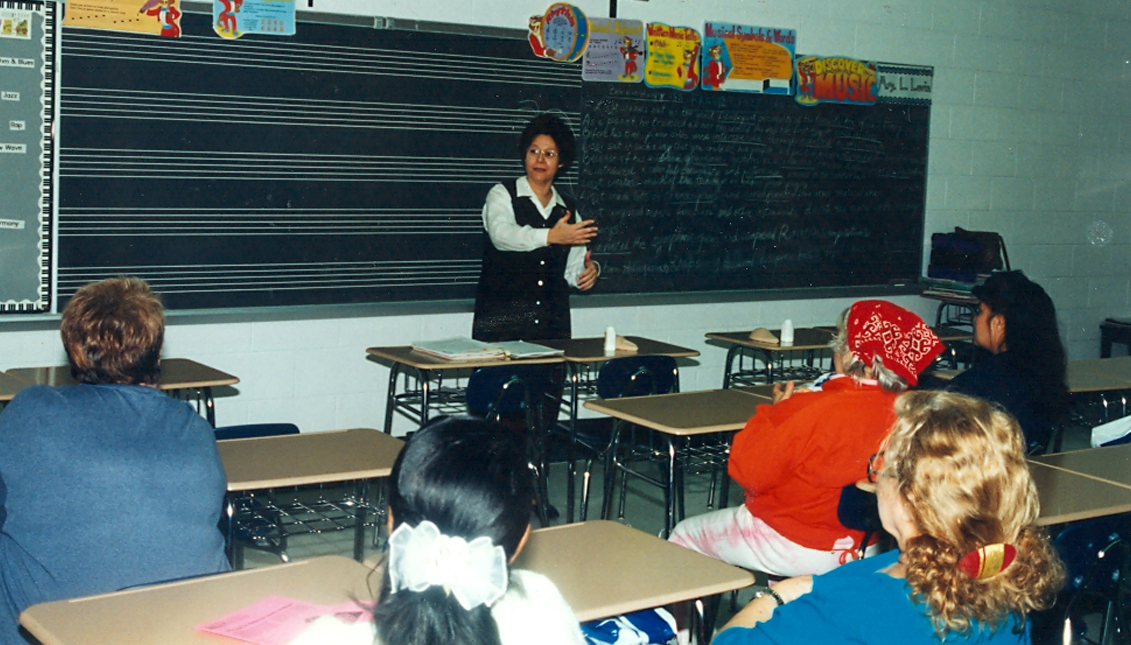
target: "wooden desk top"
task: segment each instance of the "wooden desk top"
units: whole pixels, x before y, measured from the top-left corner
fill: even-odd
[[[227,491],[238,491],[374,478],[388,476],[404,442],[375,429],[353,429],[337,431],[217,441],[219,453],[228,479]]]
[[[765,397],[737,389],[695,391],[670,394],[611,399],[596,399],[584,402],[585,407],[610,416],[672,435],[685,436],[717,432],[741,430],[754,413],[757,406],[768,402]]]
[[[510,359],[502,357],[452,361],[416,352],[409,346],[394,346],[390,347],[373,347],[367,348],[366,353],[384,360],[408,366],[420,370],[452,370],[505,365],[513,363],[536,364],[561,363],[564,359],[560,356],[537,358]]]
[[[1032,457],[1030,461],[1054,468],[1068,471],[1131,489],[1131,444],[1094,448]]]
[[[609,521],[591,521],[540,529],[532,532],[527,545],[513,566],[542,573],[553,581],[581,621],[588,621],[711,595],[749,586],[755,582],[751,573],[621,524]]]
[[[1131,488],[1114,484],[1074,472],[1052,467],[1030,459],[1030,468],[1037,487],[1041,509],[1038,525],[1050,525],[1131,511]]]
[[[161,378],[158,388],[164,391],[224,386],[238,384],[239,378],[189,359],[179,358],[161,359]],[[69,365],[49,367],[21,368],[8,370],[9,374],[29,383],[53,386],[75,385],[75,381],[71,375]]]
[[[20,379],[5,372],[0,372],[0,402],[10,401],[20,391],[31,384],[27,381]]]
[[[1131,389],[1131,356],[1113,358],[1099,359],[1089,359],[1069,361],[1067,367],[1067,383],[1070,391],[1075,393]]]
[[[256,603],[271,595],[280,595],[318,604],[333,605],[356,599],[369,599],[369,567],[341,555],[324,557],[93,596],[34,605],[21,614],[20,623],[44,645],[102,645],[109,642],[172,645],[207,643],[239,643],[234,640],[195,630],[196,625],[212,621]],[[379,587],[381,580],[374,578],[374,588]]]
[[[752,330],[733,332],[714,332],[705,334],[707,338],[731,344],[774,352],[786,352],[828,349],[836,328],[822,327],[815,328],[796,328],[794,334],[794,342],[792,346],[783,347],[777,344],[753,340],[749,337]],[[780,329],[772,329],[771,332],[780,337]]]
[[[675,358],[700,356],[699,351],[637,336],[623,337],[637,345],[637,351],[617,351],[613,354],[605,354],[604,349],[604,338],[585,338],[536,341],[540,344],[565,351],[564,359],[569,362],[580,363],[600,363],[615,358],[630,356],[667,356]]]

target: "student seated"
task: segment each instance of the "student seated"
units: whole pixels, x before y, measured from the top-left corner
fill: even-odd
[[[70,300],[62,314],[61,335],[77,385],[57,388],[35,386],[22,390],[0,415],[0,592],[2,599],[0,643],[26,643],[18,632],[18,613],[34,603],[110,591],[141,584],[229,570],[218,525],[227,481],[218,456],[212,427],[186,404],[157,390],[164,326],[162,306],[145,282],[132,278],[118,278],[84,286]]]
[[[481,419],[457,416],[442,418],[413,434],[396,460],[389,481],[389,538],[380,600],[374,610],[374,623],[346,625],[331,617],[321,618],[290,644],[384,645],[585,645],[577,619],[552,582],[539,574],[509,567],[528,539],[534,504],[534,480],[521,442],[513,433]]]
[[[899,550],[853,562],[826,575],[786,579],[742,609],[713,640],[714,645],[754,645],[762,643],[827,643],[933,645],[944,643],[1029,644],[1026,618],[1031,612],[1047,608],[1064,579],[1064,570],[1042,529],[1035,525],[1039,512],[1037,492],[1025,459],[1023,436],[1014,418],[980,399],[952,393],[924,391],[903,394],[896,403],[897,419],[882,451],[872,460],[868,478],[876,484],[881,522],[898,543]]]
[[[675,527],[670,541],[735,565],[780,576],[822,573],[840,565],[858,553],[864,533],[844,528],[837,518],[837,508],[842,488],[864,477],[869,456],[873,454],[893,421],[893,403],[898,393],[917,382],[917,376],[943,349],[931,329],[915,314],[885,301],[865,300],[851,306],[844,332],[833,346],[846,376],[829,380],[817,392],[794,392],[791,385],[775,392],[775,404],[761,406],[734,440],[728,466],[729,475],[746,490],[746,504],[686,519]]]
[[[974,344],[990,354],[945,385],[947,390],[980,397],[1002,406],[1017,419],[1024,433],[1029,454],[1040,454],[1046,450],[1055,425],[1067,415],[1069,398],[1066,382],[1066,359],[1057,324],[1055,306],[1045,290],[1018,271],[994,274],[971,292],[980,300],[980,310],[974,321]]]

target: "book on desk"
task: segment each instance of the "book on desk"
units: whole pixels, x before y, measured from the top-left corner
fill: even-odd
[[[432,341],[416,341],[412,343],[413,351],[445,360],[455,361],[466,360],[476,360],[488,358],[540,358],[564,355],[564,350],[519,340],[488,343],[464,337],[454,337]]]

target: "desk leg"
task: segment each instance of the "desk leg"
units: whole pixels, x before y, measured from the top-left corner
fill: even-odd
[[[364,558],[365,536],[365,524],[367,516],[369,500],[370,482],[368,479],[359,481],[356,493],[357,494],[358,506],[355,518],[354,555],[355,560],[361,562]]]
[[[234,561],[234,517],[235,513],[234,496],[231,492],[225,495],[225,518],[221,523],[224,528],[224,543],[225,555],[234,570],[239,568]]]
[[[211,386],[200,389],[200,395],[204,400],[204,404],[206,412],[206,418],[209,424],[214,428],[216,427],[215,409],[215,405]]]
[[[740,354],[742,347],[738,345],[732,345],[728,350],[724,370],[723,389],[729,389],[731,382],[733,371],[733,363],[736,356]]]
[[[691,602],[693,611],[689,612],[695,623],[693,631],[696,636],[696,643],[708,644],[713,634],[719,606],[720,595],[715,595],[710,597],[697,599]]]
[[[665,529],[662,538],[667,539],[674,528],[677,514],[677,506],[679,502],[679,483],[680,475],[676,445],[670,436],[664,435],[668,445],[668,460],[667,485],[665,491]]]
[[[754,354],[762,356],[766,370],[766,383],[770,384],[774,383],[773,356],[772,352],[766,351],[767,350],[756,349]]]
[[[430,387],[430,381],[428,378],[428,374],[421,370],[417,370],[418,380],[420,384],[421,392],[420,427],[424,427],[428,421],[431,388]]]
[[[578,413],[578,406],[580,371],[580,367],[572,363],[567,363],[570,382],[569,437],[567,448],[567,482],[566,523],[574,523],[574,500],[575,496],[576,456],[575,448]],[[587,508],[582,511],[587,516]],[[584,514],[581,519],[586,519]]]
[[[394,361],[390,369],[387,393],[384,432],[391,435],[392,429],[394,411],[397,404],[396,399],[396,384],[400,369],[400,364]]]

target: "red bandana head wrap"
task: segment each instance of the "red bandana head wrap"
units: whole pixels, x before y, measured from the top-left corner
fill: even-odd
[[[917,375],[944,351],[944,347],[932,330],[914,313],[888,302],[880,300],[865,300],[855,303],[850,310],[846,328],[848,349],[868,366],[875,356],[881,357],[884,365],[913,386],[917,384]]]

